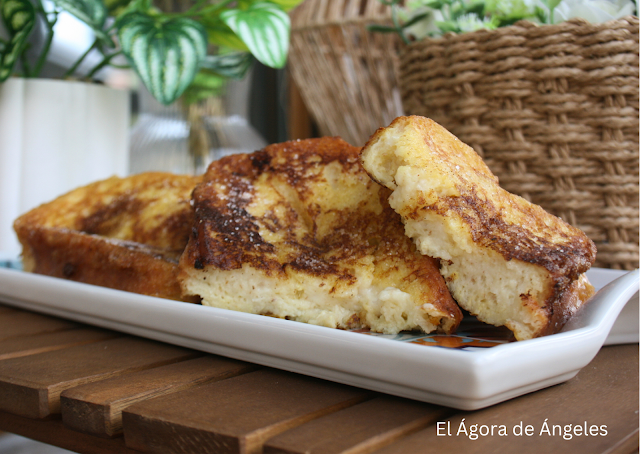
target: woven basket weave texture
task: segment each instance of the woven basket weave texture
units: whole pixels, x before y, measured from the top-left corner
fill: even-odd
[[[400,57],[400,82],[405,113],[429,117],[441,124],[478,152],[508,191],[521,195],[583,230],[597,244],[598,252],[595,266],[620,269],[638,268],[639,180],[638,17],[628,17],[600,24],[590,24],[578,19],[555,25],[537,26],[526,21],[492,31],[480,31],[425,40],[405,47]]]
[[[291,13],[292,24],[289,63],[291,74],[310,113],[318,126],[320,134],[326,136],[339,136],[354,146],[362,146],[377,128],[388,125],[393,119],[403,114],[398,85],[398,56],[401,40],[394,34],[371,33],[366,26],[370,24],[390,24],[390,9],[377,0],[306,0]]]

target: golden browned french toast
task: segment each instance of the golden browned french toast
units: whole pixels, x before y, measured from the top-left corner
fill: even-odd
[[[186,245],[193,223],[193,215],[190,205],[191,192],[201,177],[184,176],[165,173],[146,173],[124,178],[114,177],[76,189],[23,215],[15,221],[14,228],[23,247],[23,263],[26,271],[154,296],[179,300],[184,300],[177,278],[179,256]]]
[[[527,201],[502,189],[497,179],[472,148],[464,144],[438,124],[424,117],[399,117],[387,127],[375,132],[363,149],[361,158],[364,167],[374,180],[393,191],[389,198],[390,205],[402,217],[407,235],[415,240],[419,252],[440,259],[441,271],[454,298],[460,306],[487,323],[506,326],[521,340],[557,332],[564,324],[594,292],[584,274],[595,260],[596,248],[584,233]]]
[[[400,218],[388,205],[389,191],[371,180],[359,162],[359,149],[337,138],[322,138],[276,144],[251,154],[231,155],[211,164],[202,182],[194,191],[195,226],[180,262],[180,280],[186,294],[199,296],[203,304],[223,308],[290,319],[335,328],[367,328],[386,333],[412,330],[452,332],[461,320],[461,311],[451,298],[434,259],[418,253],[409,238],[405,236]]]

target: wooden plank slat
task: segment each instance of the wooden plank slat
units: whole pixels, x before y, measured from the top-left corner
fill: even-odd
[[[381,454],[452,452],[463,452],[467,454],[481,454],[489,452],[517,452],[521,454],[557,453],[605,454],[618,449],[626,449],[627,445],[619,445],[620,441],[630,439],[630,445],[635,444],[634,434],[639,426],[638,408],[639,404],[638,344],[604,347],[590,364],[581,370],[577,376],[565,383],[527,395],[475,412],[463,412],[441,422],[439,434],[437,424],[375,452]],[[482,433],[480,428],[489,435],[470,436],[473,425],[477,425],[476,433]],[[500,426],[506,426],[505,435],[500,435]],[[496,426],[492,436],[489,431],[491,426]],[[463,421],[467,434],[461,430]],[[526,430],[527,426],[531,426],[529,436]],[[585,423],[589,433],[585,435]],[[449,436],[447,421],[451,428]]]
[[[382,396],[319,418],[278,435],[266,442],[264,446],[264,454],[363,454],[387,445],[398,439],[432,424],[450,414],[452,410],[446,408],[388,396]]]
[[[5,305],[0,302],[0,314],[4,315],[10,312],[14,312],[18,309],[8,306]]]
[[[132,372],[159,366],[187,359],[199,355],[195,351],[128,336],[120,338],[43,353],[0,361],[0,410],[31,418],[42,418],[60,412],[60,393],[68,388]]]
[[[24,356],[56,350],[73,346],[86,344],[105,340],[117,337],[122,335],[115,332],[91,328],[81,328],[70,330],[62,331],[10,338],[5,340],[0,340],[0,360]]]
[[[606,454],[637,454],[640,450],[640,428],[637,429],[631,434],[624,439],[618,442],[614,447],[609,450]]]
[[[65,427],[60,419],[32,419],[0,411],[0,428],[5,431],[75,452],[86,454],[141,454],[136,451],[126,448],[123,438],[106,439],[96,437],[71,430]]]
[[[81,326],[77,323],[57,318],[31,312],[19,310],[4,312],[0,318],[0,339],[8,339],[14,337],[73,329]]]
[[[209,382],[221,380],[258,369],[255,365],[211,355],[172,364],[68,389],[61,394],[61,411],[63,423],[71,429],[103,437],[112,437],[122,433],[122,410],[129,405],[151,398],[180,391]]]
[[[324,415],[358,403],[370,397],[370,393],[355,388],[271,369],[265,369],[134,405],[123,410],[123,424],[125,440],[127,447],[141,451],[166,454],[175,453],[220,454],[231,453],[256,454],[261,452],[264,441],[279,433]]]

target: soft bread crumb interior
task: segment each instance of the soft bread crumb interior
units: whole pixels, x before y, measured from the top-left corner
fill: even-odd
[[[374,331],[389,334],[396,334],[401,331],[421,329],[429,333],[438,327],[429,320],[442,314],[433,314],[433,307],[417,306],[409,294],[393,287],[379,288],[366,276],[360,276],[356,285],[350,287],[348,291],[330,294],[322,279],[308,276],[297,276],[293,272],[285,279],[275,279],[264,274],[259,270],[245,265],[242,269],[228,271],[191,269],[183,283],[183,288],[187,293],[201,296],[203,305],[238,311],[274,316],[327,327],[349,329],[369,327]]]
[[[395,177],[398,167],[403,164],[400,158],[396,155],[397,147],[397,138],[389,135],[383,135],[369,146],[386,151],[383,153],[371,153],[369,159],[370,165],[376,169],[375,179],[381,184],[391,189],[397,189],[395,181]]]
[[[460,241],[467,233],[463,231],[463,225],[456,225],[455,220],[432,214],[427,214],[422,221],[406,221],[406,234],[415,239],[421,253],[442,258],[440,270],[454,299],[466,310],[476,315],[482,321],[499,326],[503,325],[512,330],[518,339],[530,338],[545,326],[546,320],[537,309],[538,301],[545,301],[548,295],[544,294],[548,277],[544,268],[534,266],[515,260],[507,261],[496,252],[482,248],[474,248],[471,241]],[[457,231],[463,235],[457,236],[450,234]]]
[[[406,234],[414,240],[419,251],[423,254],[442,259],[441,272],[453,297],[461,307],[475,315],[484,322],[499,326],[503,325],[512,330],[518,339],[532,338],[547,322],[538,305],[546,300],[550,277],[544,268],[516,260],[507,261],[495,251],[480,247],[474,242],[466,224],[453,213],[442,215],[425,209],[416,220],[403,216]],[[389,200],[391,207],[401,214],[413,211],[411,207],[429,205],[440,198],[455,196],[456,192],[443,176],[425,174],[428,170],[407,165],[407,158],[403,155],[416,137],[412,137],[412,132],[399,125],[392,131],[387,130],[379,140],[369,144],[363,155],[363,163],[374,179],[394,190]]]

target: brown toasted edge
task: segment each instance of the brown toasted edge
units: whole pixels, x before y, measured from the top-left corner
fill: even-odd
[[[361,148],[355,147],[336,137],[290,141],[271,145],[262,150],[247,154],[237,154],[225,157],[211,164],[203,181],[195,187],[192,198],[195,214],[195,223],[184,252],[181,256],[179,279],[184,282],[191,277],[190,270],[232,270],[241,268],[244,264],[260,270],[274,280],[285,276],[283,265],[269,256],[273,253],[273,245],[264,242],[258,233],[258,229],[244,208],[249,202],[250,183],[246,181],[255,179],[264,172],[276,172],[285,176],[288,182],[302,192],[302,188],[298,185],[306,167],[296,165],[286,158],[288,153],[295,154],[295,164],[311,162],[315,165],[338,161],[344,167],[364,170],[360,158]],[[443,316],[444,322],[437,322],[438,332],[454,333],[461,321],[462,313],[458,305],[451,298],[451,305],[443,304],[448,310],[447,318]],[[302,255],[299,266],[295,261],[285,265],[294,267],[298,266],[307,273],[316,275],[331,274],[335,275],[337,271],[317,262],[312,270],[306,257]],[[227,191],[224,198],[217,198],[211,185],[223,183]],[[213,231],[223,240],[211,241],[208,235]],[[340,279],[353,279],[352,275],[344,274]],[[216,172],[223,172],[226,176],[222,178]],[[443,281],[443,287],[450,296]],[[259,250],[257,257],[252,254]],[[318,157],[319,161],[309,160]]]
[[[23,248],[24,271],[130,292],[173,300],[196,303],[200,300],[193,297],[183,297],[177,278],[178,271],[177,260],[181,251],[169,251],[151,247],[138,243],[117,240],[65,229],[46,227],[28,227],[22,224],[20,218],[13,224]]]
[[[305,181],[314,178],[306,174],[312,168],[332,162],[340,162],[344,169],[361,168],[359,160],[359,149],[336,137],[324,137],[315,139],[297,140],[270,145],[261,150],[246,154],[236,154],[225,157],[211,164],[202,182],[194,188],[192,200],[194,205],[195,223],[179,266],[200,269],[208,266],[224,270],[239,269],[245,264],[262,271],[272,278],[283,278],[286,274],[284,266],[289,266],[316,275],[339,274],[339,269],[328,264],[317,261],[302,248],[298,258],[283,266],[274,256],[274,246],[264,241],[258,232],[258,226],[246,210],[252,196],[251,182],[267,171],[282,177],[302,195],[305,191]],[[223,201],[214,186],[221,183],[225,185],[226,191]],[[353,280],[353,276],[344,272],[340,279]],[[213,240],[208,236],[215,231],[217,239]]]
[[[547,314],[548,323],[532,337],[539,337],[559,332],[569,319],[584,306],[595,291],[584,274],[594,263],[597,252],[595,244],[585,233],[561,219],[556,218],[568,227],[572,235],[561,235],[565,241],[562,245],[556,245],[544,238],[535,238],[539,242],[532,247],[513,248],[514,240],[519,240],[526,232],[519,226],[505,223],[491,204],[464,191],[459,197],[446,197],[447,202],[421,207],[410,213],[402,213],[403,217],[417,219],[426,211],[433,211],[444,217],[450,209],[469,224],[473,241],[480,245],[494,250],[507,260],[516,260],[545,268],[553,281],[553,287],[547,300],[542,303],[541,307]],[[382,186],[386,186],[372,175],[364,166],[364,155],[366,150],[378,141],[385,130],[393,127],[408,117],[398,117],[387,127],[378,128],[370,137],[361,150],[360,160],[371,179]],[[521,199],[527,203],[529,214],[534,217],[541,214],[553,216],[540,207]],[[453,134],[438,125],[452,137],[457,139]],[[460,143],[474,152],[467,144]]]
[[[549,322],[545,328],[538,333],[535,337],[541,337],[559,332],[569,320],[583,309],[588,301],[595,293],[595,289],[584,273],[576,279],[564,285],[557,286],[560,290],[550,297],[546,304]]]

